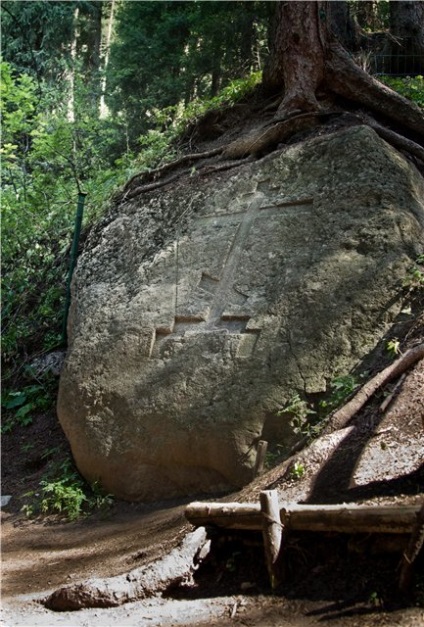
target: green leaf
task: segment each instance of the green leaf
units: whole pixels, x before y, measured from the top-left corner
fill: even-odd
[[[23,392],[10,392],[7,396],[8,400],[4,401],[2,399],[2,406],[6,409],[12,409],[20,406],[25,403],[27,399],[27,395]]]

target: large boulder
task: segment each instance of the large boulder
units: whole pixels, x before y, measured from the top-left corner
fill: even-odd
[[[258,442],[261,438],[288,448],[296,441],[289,423],[276,412],[297,392],[311,394],[323,392],[330,379],[353,368],[376,346],[400,311],[402,282],[407,268],[424,249],[424,181],[410,162],[366,127],[359,126],[294,145],[232,171],[206,178],[182,177],[178,183],[121,204],[92,235],[75,273],[69,324],[69,348],[60,384],[58,415],[81,473],[91,481],[99,480],[108,491],[123,499],[144,501],[195,493],[218,491],[240,486],[251,480]]]

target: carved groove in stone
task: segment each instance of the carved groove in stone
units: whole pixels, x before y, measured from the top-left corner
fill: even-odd
[[[252,226],[257,218],[274,212],[279,213],[285,208],[304,207],[312,204],[314,199],[308,198],[297,200],[283,200],[272,205],[261,205],[266,200],[262,194],[254,194],[248,205],[246,210],[220,214],[211,214],[199,217],[198,221],[203,223],[213,221],[214,226],[226,223],[230,217],[240,216],[240,221],[235,227],[235,232],[224,263],[224,267],[220,277],[214,277],[204,271],[196,288],[192,292],[189,301],[199,301],[199,309],[204,309],[199,313],[181,312],[184,306],[177,304],[175,318],[171,329],[156,328],[155,344],[171,336],[177,338],[189,334],[204,333],[221,330],[227,333],[244,335],[249,336],[241,338],[237,353],[237,357],[247,357],[252,355],[255,349],[258,338],[261,332],[261,328],[248,328],[248,324],[252,317],[246,313],[234,313],[227,309],[232,307],[241,308],[247,301],[249,296],[234,287],[234,283],[244,249],[245,244]],[[154,346],[151,354],[157,354]],[[181,273],[177,267],[177,277]],[[190,309],[193,305],[189,307],[187,302],[186,309]],[[179,293],[177,284],[175,293]]]

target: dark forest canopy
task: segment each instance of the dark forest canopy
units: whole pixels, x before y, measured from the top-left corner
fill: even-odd
[[[251,1],[132,2],[124,0],[93,1],[87,0],[56,1],[38,0],[27,1],[5,0],[2,4],[2,57],[18,73],[26,73],[38,80],[39,90],[50,87],[50,99],[63,103],[68,97],[68,115],[77,115],[77,108],[105,113],[105,108],[127,126],[130,143],[155,123],[154,112],[170,106],[186,106],[193,100],[213,97],[231,81],[276,65],[275,60],[282,45],[278,38],[278,6],[288,6],[290,14],[302,12],[304,3]],[[423,2],[391,2],[375,1],[313,3],[320,14],[320,23],[326,15],[326,27],[357,59],[378,69],[391,63],[389,69],[402,74],[411,71],[415,74],[424,73]],[[271,72],[264,73],[268,84],[275,82]]]

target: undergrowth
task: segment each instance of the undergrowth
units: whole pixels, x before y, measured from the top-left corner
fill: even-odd
[[[402,95],[415,103],[422,108],[424,108],[424,77],[420,75],[413,77],[396,77],[383,75],[379,77],[379,80]]]
[[[26,501],[20,510],[28,517],[35,517],[41,515],[58,515],[70,521],[75,520],[83,515],[88,514],[96,510],[106,511],[113,503],[112,496],[104,493],[97,482],[89,486],[76,470],[72,460],[68,458],[61,462],[52,463],[40,481],[38,489],[27,492],[21,497]],[[51,450],[45,453],[50,454]]]

